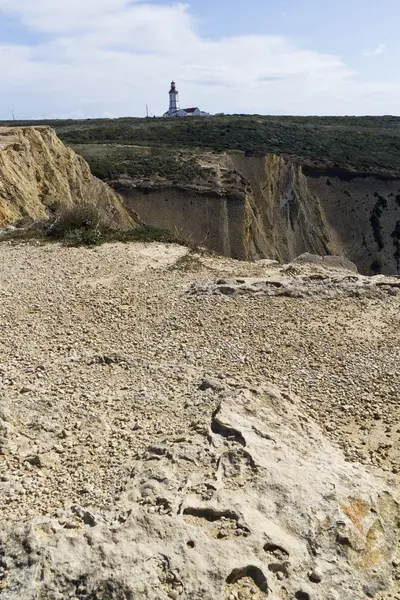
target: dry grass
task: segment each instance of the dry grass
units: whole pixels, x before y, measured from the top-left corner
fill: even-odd
[[[4,231],[0,231],[0,241],[5,241],[13,243],[23,243],[32,241],[43,243],[54,241],[58,241],[67,246],[73,247],[80,246],[92,246],[115,241],[126,242],[138,241],[149,243],[153,242],[178,244],[187,246],[192,250],[202,251],[193,242],[183,239],[167,231],[135,223],[132,228],[118,227],[114,221],[112,215],[104,211],[104,207],[98,204],[88,203],[59,207],[52,220],[32,223]]]

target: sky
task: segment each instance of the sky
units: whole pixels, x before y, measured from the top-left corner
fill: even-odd
[[[365,115],[400,114],[400,38],[398,31],[400,20],[400,0],[209,0],[190,0],[184,3],[165,0],[0,0],[0,119],[22,119],[145,116],[147,103],[151,115],[161,115],[167,110],[170,80],[176,80],[182,107],[198,106],[208,112],[297,115]]]

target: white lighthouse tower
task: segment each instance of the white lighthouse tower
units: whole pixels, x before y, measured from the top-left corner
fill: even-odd
[[[170,116],[175,116],[178,111],[180,110],[179,103],[179,93],[176,88],[176,84],[174,80],[171,83],[171,88],[169,94],[170,101],[169,102],[169,112]]]
[[[209,113],[202,111],[197,107],[181,109],[179,105],[179,94],[177,90],[175,81],[171,81],[171,88],[169,92],[169,110],[162,116],[167,117],[175,117],[198,116],[210,116]]]

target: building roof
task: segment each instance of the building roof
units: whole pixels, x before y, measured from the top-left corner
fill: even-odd
[[[191,108],[184,108],[183,110],[188,113],[192,113],[196,111],[197,110],[199,109],[197,107],[193,107]]]

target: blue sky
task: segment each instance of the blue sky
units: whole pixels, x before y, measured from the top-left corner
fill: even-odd
[[[169,81],[177,79],[182,106],[198,105],[209,112],[280,114],[400,114],[400,43],[397,31],[400,20],[400,0],[336,0],[332,2],[313,0],[190,0],[184,4],[164,0],[149,2],[138,0],[0,0],[0,49],[2,66],[0,118],[9,119],[13,109],[17,118],[91,117],[104,116],[143,116],[148,103],[151,114],[161,114],[167,109]]]

